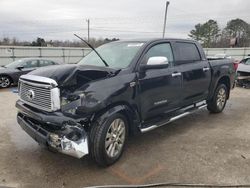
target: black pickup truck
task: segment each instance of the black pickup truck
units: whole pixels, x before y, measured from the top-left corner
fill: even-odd
[[[20,99],[15,103],[18,109],[17,120],[21,127],[34,139],[39,143],[48,147],[49,149],[80,158],[88,153],[100,165],[107,166],[117,161],[123,152],[125,144],[129,135],[134,135],[152,130],[205,107],[212,113],[222,112],[230,95],[230,89],[234,87],[235,70],[232,61],[228,59],[214,60],[207,60],[203,50],[197,42],[191,40],[175,39],[157,39],[151,40],[120,41],[109,43],[97,48],[98,54],[94,50],[86,56],[76,65],[64,65],[42,68],[21,77],[19,81],[19,93]]]

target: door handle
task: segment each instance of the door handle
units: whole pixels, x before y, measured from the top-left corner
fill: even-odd
[[[203,70],[205,72],[210,70],[210,68],[208,67],[204,67]]]
[[[177,73],[172,73],[172,77],[175,77],[183,75],[180,73],[182,72],[175,72]]]

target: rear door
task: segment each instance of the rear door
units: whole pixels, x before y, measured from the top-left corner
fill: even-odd
[[[181,78],[180,74],[174,74],[178,72],[178,67],[173,66],[174,62],[173,52],[172,51],[171,44],[167,42],[162,43],[152,44],[144,54],[142,59],[141,64],[146,63],[150,57],[158,57],[160,56],[167,57],[169,62],[169,66],[165,68],[157,69],[149,69],[145,71],[139,73],[139,84],[141,116],[144,121],[164,113],[167,111],[170,111],[177,107],[178,107],[180,94],[181,94]]]
[[[178,42],[178,41],[174,43],[174,46],[176,54],[176,66],[179,67],[182,74],[182,84],[183,82],[182,88],[183,86],[182,93],[182,104],[185,105],[190,104],[194,102],[202,100],[207,98],[208,94],[209,87],[211,79],[211,72],[209,62],[201,56],[196,43],[190,42]]]

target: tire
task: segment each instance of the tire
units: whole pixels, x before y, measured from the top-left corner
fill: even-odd
[[[225,84],[219,84],[216,89],[212,98],[210,101],[207,101],[207,109],[212,113],[219,113],[223,111],[225,107],[227,101],[229,88],[227,88]]]
[[[10,78],[7,76],[0,76],[0,88],[9,88],[11,84],[12,83]]]
[[[121,156],[123,152],[126,142],[128,134],[128,122],[125,116],[119,113],[112,115],[102,124],[98,124],[98,119],[92,126],[90,132],[90,153],[92,158],[98,165],[103,166],[107,166],[111,165],[117,161]]]

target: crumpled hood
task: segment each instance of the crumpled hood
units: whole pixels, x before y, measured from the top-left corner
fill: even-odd
[[[34,75],[41,76],[53,79],[58,83],[59,87],[63,87],[72,86],[79,87],[88,82],[99,79],[109,77],[107,76],[115,72],[116,70],[111,68],[105,67],[94,66],[86,65],[68,64],[64,64],[66,65],[57,65],[40,68],[36,70],[29,73],[29,74]]]
[[[241,63],[238,65],[238,67],[237,71],[246,72],[250,73],[250,65],[246,65]]]

